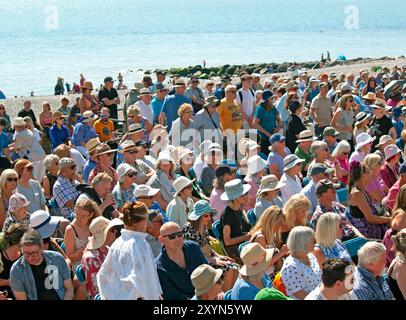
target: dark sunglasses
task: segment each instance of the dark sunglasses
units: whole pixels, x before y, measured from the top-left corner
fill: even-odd
[[[130,151],[125,151],[128,152],[130,154],[136,154],[139,152],[136,150],[128,150]]]
[[[343,155],[348,155],[350,153],[348,152],[342,152]]]
[[[64,120],[64,117],[60,117],[57,119],[61,120]]]
[[[347,100],[347,102],[351,102],[351,103],[355,101],[351,99],[349,100]]]
[[[177,237],[183,238],[184,234],[183,231],[178,231],[180,232],[171,233],[173,234],[166,235],[163,237],[167,237],[170,239],[168,240],[173,240]]]
[[[27,167],[26,166],[27,171],[33,171],[34,168],[31,166]]]
[[[131,178],[137,175],[136,173],[130,172],[132,173],[128,173],[127,175],[130,179]]]
[[[8,183],[9,182],[13,182],[12,181],[16,182],[19,180],[16,178],[7,178]]]
[[[71,168],[71,170],[76,170],[76,165],[73,165],[69,168]]]

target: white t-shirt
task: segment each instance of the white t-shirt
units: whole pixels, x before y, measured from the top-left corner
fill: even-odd
[[[320,291],[321,285],[320,285],[306,296],[305,300],[328,300]],[[358,300],[357,296],[352,291],[339,297],[338,298],[337,300]]]
[[[83,168],[86,162],[86,160],[79,151],[73,148],[71,148],[70,151],[70,155],[72,159],[73,159],[75,163],[77,168],[76,172],[79,174],[81,174],[83,170]]]
[[[248,117],[252,117],[255,103],[255,94],[253,95],[250,89],[246,90],[242,89],[238,91],[241,92],[243,97],[243,101],[241,103],[240,95],[237,91],[236,99],[236,103],[241,106],[243,111],[247,114]]]
[[[153,124],[154,114],[153,116],[153,111],[150,105],[146,105],[144,101],[141,100],[135,103],[135,105],[139,107],[140,111],[140,115],[148,120],[151,125]]]
[[[282,175],[280,182],[286,185],[280,188],[280,190],[282,195],[282,199],[284,203],[289,200],[289,198],[295,194],[297,194],[301,193],[302,189],[301,180],[296,176],[294,181],[286,172]]]

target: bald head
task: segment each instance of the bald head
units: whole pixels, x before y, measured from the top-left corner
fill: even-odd
[[[163,236],[161,237],[166,236],[175,232],[177,232],[181,230],[180,226],[174,222],[168,222],[164,224],[163,224],[161,228],[160,229],[160,235]]]

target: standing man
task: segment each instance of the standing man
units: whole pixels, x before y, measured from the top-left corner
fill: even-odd
[[[152,109],[150,105],[151,99],[150,89],[144,88],[140,90],[139,98],[140,100],[135,103],[135,106],[138,106],[140,111],[139,114],[143,117],[147,119],[149,123],[153,126],[154,117]]]
[[[331,100],[326,96],[329,90],[328,83],[324,82],[320,84],[320,93],[312,100],[310,110],[310,114],[314,120],[315,126],[315,132],[316,136],[322,135],[325,128],[330,125],[332,118],[332,107]]]
[[[192,100],[193,109],[195,114],[202,109],[202,107],[205,102],[205,100],[203,92],[198,86],[200,82],[198,78],[193,76],[190,80],[190,84],[189,88],[185,91],[185,96]]]
[[[98,98],[100,102],[102,102],[110,111],[111,118],[113,119],[114,124],[114,128],[117,129],[118,111],[118,105],[120,104],[120,100],[117,91],[113,86],[114,85],[114,81],[112,77],[109,76],[104,79],[104,85],[103,89],[99,92]]]
[[[149,88],[151,92],[155,92],[157,90],[157,86],[158,84],[163,85],[166,77],[167,72],[159,69],[157,69],[155,73],[156,74],[157,82],[155,83]]]
[[[247,74],[246,74],[241,77],[242,85],[241,89],[237,90],[236,103],[240,106],[243,119],[243,128],[248,129],[252,126],[255,110],[256,105],[255,104],[256,99],[255,98],[255,92],[251,89],[252,83],[252,76]]]
[[[155,95],[150,104],[153,112],[154,120],[151,124],[153,126],[158,123],[159,123],[158,119],[161,112],[162,108],[165,98],[167,95],[169,90],[163,85],[163,84],[159,83],[155,85]]]

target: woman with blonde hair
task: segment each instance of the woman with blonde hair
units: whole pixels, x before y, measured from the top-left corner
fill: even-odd
[[[353,139],[352,141],[353,131],[354,114],[353,107],[355,103],[352,94],[346,94],[340,99],[340,103],[338,108],[334,113],[331,122],[331,126],[335,128],[339,132],[338,139],[348,141],[353,146]]]
[[[197,132],[195,129],[194,122],[192,118],[193,116],[193,108],[191,104],[184,103],[180,106],[178,110],[178,114],[179,118],[174,121],[172,125],[171,129],[169,133],[169,137],[173,145],[178,146],[183,146],[192,149],[193,143],[194,142],[198,141],[197,136]]]
[[[343,226],[341,218],[338,214],[331,212],[322,215],[318,221],[315,234],[317,243],[315,246],[314,254],[318,261],[321,268],[325,260],[331,258],[344,259],[352,263],[351,257],[344,245],[341,241],[343,230]]]
[[[282,233],[282,239],[285,244],[288,237],[289,233],[294,227],[299,226],[306,226],[308,222],[308,211],[311,206],[311,204],[308,198],[302,194],[295,194],[286,202],[283,208],[283,212],[285,216],[286,222],[286,226],[288,230]]]
[[[365,132],[369,134],[371,133],[371,131],[369,127],[370,121],[370,114],[364,112],[360,112],[356,114],[353,132],[354,143],[356,138],[356,137],[360,134]]]
[[[365,157],[363,161],[367,167],[371,170],[372,176],[372,181],[366,186],[365,190],[371,197],[375,203],[380,203],[389,192],[389,188],[386,185],[382,178],[380,171],[382,164],[383,166],[383,161],[380,155],[373,153],[374,154],[369,154]]]
[[[14,194],[17,186],[18,178],[18,173],[13,169],[5,169],[0,176],[0,230],[2,229],[5,221],[8,209],[10,197]]]
[[[406,251],[406,228],[404,228],[395,235],[392,238],[396,252],[396,257],[392,262],[387,272],[389,286],[396,300],[406,300],[406,265],[405,261]]]
[[[343,183],[344,185],[348,186],[349,182],[350,169],[349,156],[351,151],[351,147],[349,143],[347,141],[343,140],[337,144],[337,145],[334,150],[333,149],[332,156],[338,161],[337,165],[339,166],[340,170],[340,177],[338,177],[339,181]]]
[[[41,127],[43,128],[48,139],[50,139],[49,131],[52,126],[53,119],[52,115],[53,115],[49,102],[45,101],[42,104],[42,110],[39,114],[39,118]]]
[[[250,232],[251,237],[250,242],[256,242],[266,249],[274,248],[278,250],[278,253],[275,253],[269,265],[268,273],[273,273],[275,270],[275,264],[278,271],[282,266],[283,261],[282,259],[288,252],[287,244],[282,244],[282,232],[286,232],[288,230],[286,224],[286,218],[281,209],[275,205],[273,205],[264,211],[255,225]]]
[[[53,154],[51,154],[46,156],[44,160],[44,164],[46,172],[42,180],[42,186],[44,190],[44,193],[47,199],[51,199],[53,196],[53,187],[55,183],[58,178],[58,166],[60,159],[57,155]]]
[[[139,123],[144,130],[149,134],[152,130],[152,126],[150,122],[144,117],[140,115],[140,109],[139,107],[135,105],[130,105],[127,111],[127,125],[128,127],[133,124]]]
[[[66,227],[64,239],[66,250],[66,254],[71,261],[73,270],[74,271],[81,262],[84,249],[85,249],[91,235],[89,228],[93,219],[101,215],[99,206],[93,201],[85,197],[84,197],[76,202],[74,209],[74,215],[75,217],[72,223]]]

